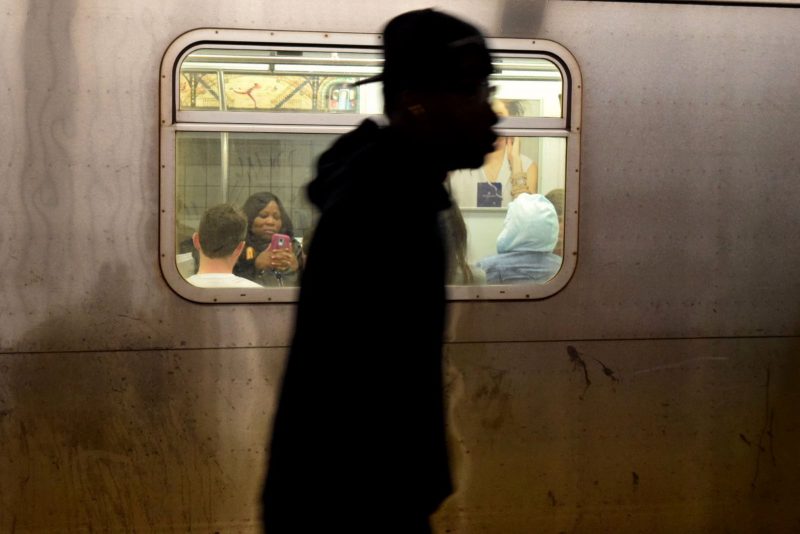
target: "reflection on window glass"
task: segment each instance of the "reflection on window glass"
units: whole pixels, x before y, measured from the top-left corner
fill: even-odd
[[[350,83],[381,72],[383,60],[379,54],[364,52],[331,52],[288,50],[247,50],[201,49],[191,53],[181,65],[180,110],[244,110],[378,114],[382,112],[382,97],[380,83],[351,88]],[[493,60],[495,71],[489,82],[496,87],[497,98],[520,103],[518,117],[562,117],[563,78],[561,72],[552,61],[546,59],[496,55]],[[220,101],[219,79],[223,81],[222,101]]]
[[[307,110],[312,109],[312,95],[307,82],[303,77],[295,76],[273,76],[257,74],[227,74],[225,78],[225,89],[226,109],[231,110],[251,109],[288,110]]]
[[[181,74],[179,90],[180,104],[181,109],[199,109],[216,110],[220,109],[219,84],[218,74],[214,72],[208,72],[184,70]]]
[[[321,52],[286,50],[237,50],[201,49],[190,54],[181,65],[182,84],[180,90],[180,110],[216,109],[279,112],[283,111],[300,112],[350,113],[376,114],[382,112],[382,97],[379,84],[356,87],[350,86],[353,82],[373,75],[381,71],[382,59],[378,54],[363,52]],[[215,105],[199,105],[195,94],[214,94]],[[223,79],[223,101],[219,103],[217,79]]]
[[[463,246],[463,251],[455,251],[454,255],[464,260],[454,262],[461,265],[460,271],[454,274],[453,283],[469,283],[470,274],[480,283],[546,282],[557,272],[561,264],[563,233],[563,213],[566,154],[566,139],[551,137],[501,137],[497,141],[495,152],[488,154],[482,168],[456,171],[450,174],[448,181],[457,208],[455,213],[448,214],[451,225],[463,225],[465,238],[460,239],[457,231],[452,232],[451,239],[456,247]],[[528,272],[519,265],[527,266]]]
[[[190,253],[192,249],[191,238],[198,225],[200,218],[207,207],[222,202],[221,187],[221,133],[189,132],[181,132],[176,137],[176,240],[178,253]]]
[[[335,136],[303,134],[176,132],[176,226],[177,260],[180,273],[187,278],[196,272],[200,258],[191,237],[198,231],[201,219],[208,210],[220,204],[229,204],[242,210],[247,220],[245,246],[233,273],[266,286],[297,286],[304,261],[303,251],[311,234],[316,215],[305,195],[305,187],[312,177],[314,161],[332,142]],[[280,258],[267,258],[263,253],[271,243],[274,235],[287,236],[282,244],[276,241],[275,247],[284,247],[296,255],[293,260],[285,254]]]
[[[495,98],[518,103],[519,107],[517,113],[510,113],[509,116],[526,117],[562,117],[562,107],[563,81],[561,73],[553,62],[545,59],[496,56],[493,61],[495,72],[490,78],[490,83],[496,87]]]

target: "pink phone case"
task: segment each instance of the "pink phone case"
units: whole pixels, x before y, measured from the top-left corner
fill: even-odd
[[[274,250],[289,248],[291,244],[291,240],[290,236],[283,234],[279,234],[277,233],[272,235],[271,242],[271,249]]]

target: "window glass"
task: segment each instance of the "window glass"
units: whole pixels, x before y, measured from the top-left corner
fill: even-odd
[[[382,62],[381,55],[364,52],[326,52],[287,50],[236,50],[200,49],[190,54],[181,64],[180,110],[204,110],[221,109],[231,111],[356,113],[380,114],[383,107],[379,84],[351,88],[350,83],[380,73]],[[223,80],[223,102],[219,101],[218,78]],[[202,106],[198,95],[203,95]]]
[[[180,105],[181,109],[196,109],[219,110],[221,101],[220,97],[219,82],[219,78],[216,72],[200,71],[185,69],[181,74],[179,89]]]
[[[482,168],[454,171],[448,178],[451,193],[466,227],[465,267],[477,273],[477,283],[489,282],[499,267],[492,265],[488,274],[480,267],[485,263],[492,264],[498,254],[515,253],[518,260],[539,268],[539,272],[532,274],[531,282],[544,283],[557,273],[562,263],[563,218],[563,214],[566,152],[566,139],[556,137],[520,137],[501,135],[496,144],[496,150],[487,156]],[[523,210],[509,214],[509,206],[512,201],[525,205]],[[451,282],[455,284],[469,282],[457,271]],[[527,225],[527,232],[520,231],[511,222]],[[510,283],[514,272],[508,272],[501,281]],[[506,228],[505,243],[499,238]],[[524,269],[520,268],[516,274],[520,276]],[[490,275],[488,280],[479,275]]]
[[[555,118],[563,116],[563,80],[561,72],[553,62],[547,59],[500,56],[493,59],[495,72],[491,77],[490,81],[496,88],[495,97],[513,103],[517,107],[508,115],[519,117],[551,117]]]
[[[298,286],[305,256],[319,214],[306,198],[306,186],[314,177],[317,158],[339,137],[368,117],[383,114],[382,86],[379,82],[355,87],[351,84],[381,72],[383,61],[378,42],[360,38],[359,45],[330,44],[333,34],[293,34],[270,31],[267,46],[263,34],[247,43],[230,44],[241,37],[223,38],[224,29],[196,40],[205,43],[197,48],[178,46],[162,67],[162,79],[167,81],[177,63],[177,77],[172,80],[170,107],[162,107],[162,191],[166,191],[162,205],[162,269],[181,295],[179,279],[195,275],[201,260],[194,238],[202,223],[225,204],[239,211],[245,245],[232,272],[261,288]],[[453,207],[442,214],[441,224],[450,248],[450,294],[458,298],[540,298],[559,290],[570,276],[562,277],[538,289],[562,270],[570,274],[575,267],[577,209],[572,208],[565,218],[565,205],[576,206],[580,137],[580,74],[570,54],[554,43],[498,39],[493,57],[492,104],[499,117],[497,143],[480,168],[453,171],[446,181],[454,201]],[[187,289],[190,298],[202,301],[292,300],[291,292],[211,294]],[[262,255],[274,235],[287,251],[285,264],[265,268]],[[254,287],[239,280],[208,277],[201,282],[188,280],[193,286],[207,288]],[[347,43],[348,35],[335,35],[336,43]],[[297,38],[310,39],[314,44],[295,45]],[[179,276],[170,264],[173,255]]]
[[[180,110],[238,110],[278,112],[291,111],[377,114],[382,112],[382,99],[379,83],[351,88],[350,83],[380,72],[383,60],[379,54],[360,52],[329,52],[286,50],[236,50],[200,49],[190,54],[181,65]],[[518,117],[562,117],[563,77],[557,66],[549,59],[506,56],[501,55],[493,58],[495,72],[489,80],[496,87],[496,97],[520,103]],[[219,79],[223,80],[224,98],[220,100]]]
[[[334,135],[316,134],[234,133],[176,132],[176,260],[184,277],[194,274],[197,266],[197,256],[192,241],[192,234],[198,231],[201,218],[208,209],[219,204],[226,203],[242,209],[253,194],[268,192],[278,198],[284,210],[284,219],[281,233],[288,233],[300,247],[307,243],[317,216],[305,194],[305,187],[312,177],[313,165],[317,158],[335,139]],[[253,219],[248,219],[248,235],[252,232]],[[256,246],[255,254],[263,250]]]

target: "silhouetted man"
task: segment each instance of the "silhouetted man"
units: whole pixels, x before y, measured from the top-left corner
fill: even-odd
[[[308,187],[309,198],[321,211],[302,280],[296,328],[279,398],[263,500],[266,533],[430,533],[429,517],[452,491],[445,439],[441,357],[445,310],[445,251],[436,216],[451,204],[443,183],[449,170],[480,166],[497,139],[491,127],[498,121],[490,106],[487,79],[493,67],[483,39],[475,27],[432,9],[406,13],[391,20],[384,30],[384,73],[360,83],[382,80],[388,126],[384,128],[369,120],[338,140],[319,160],[317,176]]]

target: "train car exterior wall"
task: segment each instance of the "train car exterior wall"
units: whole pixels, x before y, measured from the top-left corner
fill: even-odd
[[[554,297],[534,302],[464,302],[451,304],[446,357],[457,491],[435,518],[438,533],[594,532],[787,532],[800,530],[800,415],[800,227],[796,216],[800,199],[800,57],[799,8],[575,2],[459,1],[449,2],[448,9],[478,23],[492,36],[551,39],[566,46],[580,63],[584,85],[578,268],[568,286]],[[293,304],[202,305],[188,302],[171,291],[159,272],[158,76],[162,54],[180,33],[203,27],[371,33],[400,11],[427,6],[423,2],[379,3],[363,0],[186,2],[67,0],[57,2],[6,0],[0,8],[0,114],[2,118],[0,225],[0,532],[130,531],[258,531],[256,497],[264,472],[268,429],[292,324]],[[386,287],[386,299],[407,298]]]

